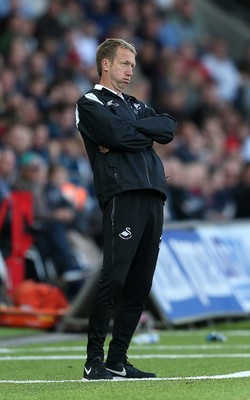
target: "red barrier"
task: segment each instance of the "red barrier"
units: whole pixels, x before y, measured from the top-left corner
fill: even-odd
[[[32,236],[28,231],[27,227],[33,223],[33,209],[32,194],[27,191],[16,191],[11,193],[11,198],[4,201],[0,210],[0,231],[2,226],[2,225],[10,206],[11,206],[11,253],[5,260],[8,270],[8,294],[11,296],[16,287],[24,280],[25,274],[24,256],[26,252],[30,247],[32,243]]]

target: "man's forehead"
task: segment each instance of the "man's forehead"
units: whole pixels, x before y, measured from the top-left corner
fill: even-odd
[[[132,50],[128,49],[124,48],[126,47],[118,47],[116,54],[122,55],[125,56],[135,57],[135,54]]]
[[[116,54],[117,57],[122,58],[131,59],[135,59],[135,53],[132,51],[128,49],[122,47],[118,47]]]

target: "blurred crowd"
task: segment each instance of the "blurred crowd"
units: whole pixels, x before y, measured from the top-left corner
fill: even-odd
[[[83,144],[75,125],[75,105],[78,98],[98,81],[95,62],[96,46],[107,37],[121,37],[137,47],[137,66],[129,93],[153,106],[158,113],[167,112],[177,118],[178,127],[175,139],[169,146],[155,145],[156,150],[162,159],[165,167],[169,190],[165,213],[165,222],[181,220],[231,220],[250,217],[250,43],[238,43],[242,48],[242,56],[236,60],[230,52],[230,44],[222,37],[215,36],[198,20],[194,0],[1,0],[0,6],[0,205],[15,190],[29,190],[34,198],[34,224],[31,228],[36,245],[42,253],[52,248],[52,258],[61,275],[78,272],[79,266],[70,249],[67,233],[70,229],[91,238],[100,249],[102,245],[100,213],[93,191],[92,175]],[[8,225],[5,220],[5,235],[0,232],[1,249],[5,248],[3,242],[8,236]]]

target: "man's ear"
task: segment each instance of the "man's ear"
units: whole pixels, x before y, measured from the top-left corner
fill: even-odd
[[[102,62],[102,70],[106,72],[108,71],[109,67],[109,61],[107,59],[103,59]]]

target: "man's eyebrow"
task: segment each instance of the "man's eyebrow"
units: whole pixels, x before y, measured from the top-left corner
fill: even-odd
[[[135,65],[136,67],[136,62],[131,62],[128,60],[122,60],[121,62],[123,63],[130,64],[134,67]]]

